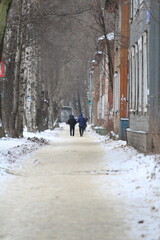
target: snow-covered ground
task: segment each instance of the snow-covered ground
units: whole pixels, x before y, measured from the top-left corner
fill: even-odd
[[[61,129],[62,128],[58,128],[53,131],[49,130],[47,130],[43,132],[39,132],[35,133],[27,132],[25,128],[24,133],[24,137],[19,139],[13,138],[0,138],[0,178],[1,178],[10,172],[10,168],[14,166],[12,164],[20,166],[18,162],[25,160],[26,157],[32,152],[56,140],[56,136],[57,134]]]
[[[108,175],[113,174],[113,181],[111,186],[109,186],[110,190],[117,198],[121,198],[124,205],[128,212],[130,216],[131,231],[136,228],[137,235],[137,239],[156,240],[160,240],[160,155],[151,154],[149,155],[145,155],[137,151],[132,147],[127,145],[125,141],[117,140],[119,141],[114,141],[106,137],[99,136],[95,132],[91,131],[91,134],[105,147],[106,153],[105,161],[108,171]],[[108,188],[107,184],[104,184],[102,192],[104,188]],[[117,178],[117,181],[115,181],[115,174]],[[133,236],[135,233],[133,231]]]
[[[145,154],[139,152],[131,146],[128,146],[126,141],[119,140],[115,140],[115,141],[109,138],[109,136],[101,136],[90,129],[90,134],[96,138],[105,148],[107,155],[110,155],[110,159],[111,160],[106,163],[109,164],[112,169],[120,169],[120,171],[126,171],[131,170],[134,175],[136,174],[136,177],[140,176],[141,178],[145,177],[148,179],[159,179],[160,181],[160,155],[152,154],[145,155]]]
[[[110,155],[111,161],[106,164],[110,164],[110,167],[115,170],[118,169],[121,171],[132,170],[132,174],[136,175],[137,178],[140,177],[144,178],[145,177],[150,181],[156,180],[160,180],[160,155],[155,155],[153,154],[149,155],[145,155],[137,151],[132,147],[127,145],[125,141],[117,140],[116,141],[112,140],[107,137],[98,135],[88,126],[88,131],[91,135],[95,137],[95,140],[100,142],[106,148],[106,153]],[[24,130],[24,137],[19,139],[13,138],[0,138],[0,173],[2,173],[4,168],[8,165],[17,162],[15,160],[24,159],[32,152],[43,146],[48,144],[51,142],[56,141],[56,137],[59,132],[63,127],[62,123],[59,128],[54,129],[56,130],[47,130],[43,132],[31,133]],[[118,162],[117,159],[117,155],[118,157]],[[116,159],[116,161],[113,160]]]
[[[105,148],[107,153],[110,154],[110,159],[113,159],[109,163],[112,167],[112,169],[119,169],[122,171],[128,170],[132,170],[132,174],[136,174],[136,177],[140,176],[141,177],[145,177],[149,180],[158,179],[160,180],[160,155],[145,155],[136,151],[133,147],[127,146],[126,142],[121,140],[115,141],[112,140],[107,137],[98,135],[88,126],[88,131],[91,135],[95,137],[95,140],[101,142]],[[60,128],[56,128],[55,130],[47,130],[43,132],[31,133],[24,130],[24,138],[18,138],[20,139],[12,138],[0,138],[0,171],[2,171],[5,166],[14,162],[20,158],[22,159],[32,152],[45,145],[56,140],[56,137],[59,131],[63,128],[63,124],[61,124]],[[114,162],[114,159],[118,159],[114,156],[118,155],[119,161]]]
[[[119,198],[126,199],[126,205],[132,203],[134,208],[132,210],[130,206],[128,210],[132,215],[137,214],[137,228],[141,234],[141,238],[152,240],[160,240],[160,164],[160,155],[145,155],[136,151],[133,147],[126,145],[126,142],[121,140],[115,141],[103,136],[97,135],[89,126],[87,130],[90,135],[95,136],[95,141],[98,141],[102,144],[106,151],[106,160],[107,158],[105,173],[113,176],[117,175],[117,182],[113,181],[111,192]],[[24,138],[20,139],[2,138],[0,140],[0,178],[7,177],[10,169],[14,165],[18,164],[19,161],[23,161],[29,154],[39,148],[56,140],[57,134],[61,131],[63,126],[52,131],[50,129],[40,133],[29,133],[24,130]],[[152,239],[145,237],[145,228],[151,228],[150,232],[153,237]],[[108,188],[105,185],[101,188]],[[136,213],[134,212],[136,208]]]

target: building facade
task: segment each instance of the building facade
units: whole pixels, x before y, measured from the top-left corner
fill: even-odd
[[[131,145],[141,151],[144,152],[154,151],[157,147],[158,140],[159,130],[160,96],[160,70],[159,66],[160,62],[160,43],[159,39],[160,35],[159,23],[160,13],[160,4],[155,0],[151,1],[137,0],[133,0],[130,4],[130,35],[129,58],[129,127],[127,130],[127,141],[129,145]]]
[[[113,112],[112,114],[113,102],[112,87],[108,77],[108,57],[106,53],[106,41],[105,36],[101,36],[98,40],[97,45],[97,47],[94,61],[92,61],[92,65],[93,73],[92,75],[94,84],[93,97],[93,123],[96,125],[101,126],[107,130],[109,132],[114,129],[113,128]]]
[[[126,129],[128,126],[128,54],[129,32],[129,2],[124,0],[120,0],[122,1],[117,1],[117,8],[115,16],[115,25],[114,58],[114,66],[113,89],[113,102],[114,124],[114,132],[118,134],[120,139],[125,140],[127,139],[126,133]]]

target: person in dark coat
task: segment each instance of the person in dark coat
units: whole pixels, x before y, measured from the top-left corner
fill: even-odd
[[[84,131],[86,127],[86,119],[84,118],[82,113],[81,113],[78,119],[79,126],[79,130],[80,136],[83,136]]]
[[[86,123],[86,125],[85,130],[87,127],[87,123],[89,119],[88,117],[85,117]]]
[[[70,126],[70,136],[74,136],[75,130],[75,126],[77,122],[75,118],[74,119],[74,115],[71,114],[69,117],[69,121],[68,119],[67,124],[71,125]]]

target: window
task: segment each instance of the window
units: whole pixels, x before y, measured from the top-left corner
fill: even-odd
[[[147,112],[148,96],[148,65],[147,44],[147,32],[145,32],[135,45],[130,49],[129,54],[129,69],[130,89],[130,100],[129,98],[130,103],[129,108],[130,106],[130,111],[145,113]]]
[[[139,6],[138,1],[138,0],[133,0],[133,9],[134,17],[136,14]]]
[[[133,0],[131,0],[130,3],[130,18],[132,21],[133,17]]]
[[[135,91],[136,93],[135,84],[135,70],[136,72],[135,65],[135,47],[132,47],[132,87],[131,85],[132,93],[132,100],[131,98],[132,104],[132,110],[135,111]]]
[[[138,92],[139,88],[139,84],[138,81],[139,77],[138,79],[139,69],[138,54],[138,44],[135,44],[135,110],[138,111],[138,98],[139,90]]]
[[[129,52],[129,77],[130,81],[129,88],[129,106],[131,112],[132,106],[132,49],[130,49]]]
[[[142,2],[145,0],[139,0],[139,3],[142,4]]]
[[[130,0],[130,19],[133,19],[136,14],[138,9],[139,9],[141,4],[142,4],[144,0]]]
[[[147,112],[148,96],[147,91],[148,93],[148,82],[147,84],[148,72],[147,74],[148,70],[147,55],[147,34],[146,31],[143,35],[143,111],[146,112]]]
[[[143,68],[142,61],[143,61],[142,54],[142,36],[138,41],[138,45],[139,55],[138,59],[139,63],[139,72],[138,76],[139,80],[139,89],[138,104],[138,111],[141,112],[142,110],[142,66]]]
[[[119,110],[119,104],[120,94],[119,83],[120,79],[119,75],[119,71],[117,72],[115,72],[114,75],[114,86],[113,84],[114,88],[114,96],[113,94],[114,98],[114,103],[113,101],[114,105],[114,113],[117,113]]]

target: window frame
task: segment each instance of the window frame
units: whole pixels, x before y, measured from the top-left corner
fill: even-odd
[[[142,44],[142,37],[140,37],[140,39],[138,41],[138,49],[139,55],[138,53],[139,68],[139,72],[138,76],[139,80],[139,90],[138,105],[138,111],[141,112],[142,112],[142,93],[143,85],[142,87],[143,81],[143,59]]]
[[[147,95],[148,89],[148,59],[147,55],[148,57],[147,51],[148,53],[147,48],[147,32],[144,32],[142,36],[143,42],[142,46],[143,50],[143,111],[144,113],[147,112],[148,98],[148,93]]]

